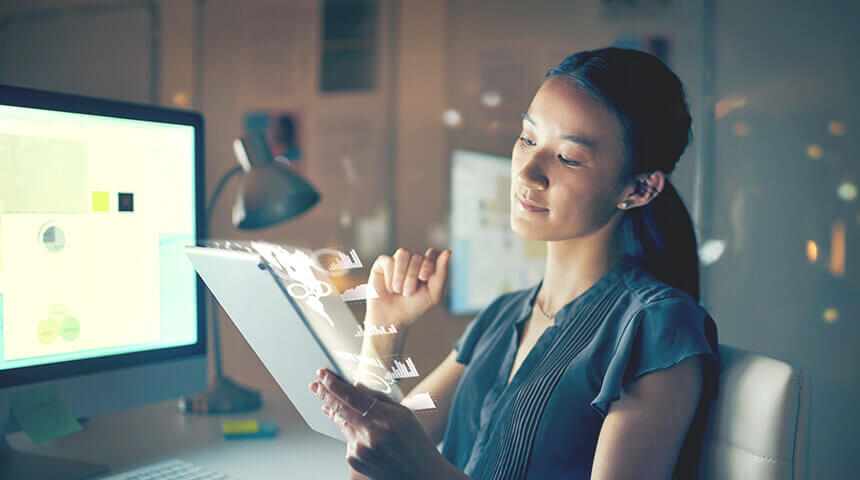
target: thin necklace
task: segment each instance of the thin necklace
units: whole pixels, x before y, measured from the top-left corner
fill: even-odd
[[[536,296],[533,304],[542,315],[549,321],[553,321],[554,314],[551,315],[546,313],[540,305],[538,301]]]

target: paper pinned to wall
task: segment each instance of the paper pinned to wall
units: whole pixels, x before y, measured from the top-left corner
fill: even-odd
[[[69,412],[61,401],[58,387],[54,386],[11,393],[10,398],[11,412],[24,432],[29,436],[34,443],[39,444],[59,438],[81,430],[81,425]]]

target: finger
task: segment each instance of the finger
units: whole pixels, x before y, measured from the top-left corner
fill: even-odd
[[[341,416],[335,415],[334,410],[330,405],[326,404],[321,407],[323,414],[329,418],[338,428],[347,441],[359,439],[358,433],[354,426],[349,423]]]
[[[357,381],[352,385],[357,389],[374,398],[388,402],[390,402],[390,397],[385,393],[374,389],[370,387],[359,381]]]
[[[371,273],[369,283],[377,292],[392,292],[391,287],[392,273],[394,261],[391,256],[383,255],[379,255],[375,261],[371,269]]]
[[[367,421],[366,417],[362,417],[362,412],[357,411],[335,397],[329,397],[334,399],[322,406],[323,412],[327,414],[332,421],[337,425],[344,435],[354,436],[355,432],[355,427],[365,425]]]
[[[441,297],[442,290],[444,286],[447,277],[448,271],[449,260],[452,254],[451,250],[447,249],[441,253],[436,260],[436,266],[435,271],[432,276],[428,279],[427,283],[430,294],[434,302],[438,302]]]
[[[392,284],[392,292],[399,294],[402,292],[404,282],[411,254],[407,249],[399,248],[394,255],[394,270]]]
[[[363,412],[373,402],[373,398],[351,384],[340,379],[335,375],[326,369],[321,369],[322,375],[318,372],[323,388],[354,409]]]
[[[422,255],[417,254],[413,254],[410,259],[404,284],[404,288],[403,292],[404,296],[410,296],[417,290],[418,274],[424,259]]]
[[[435,270],[435,263],[438,256],[440,252],[435,248],[430,247],[426,250],[422,264],[419,272],[418,279],[426,282]]]

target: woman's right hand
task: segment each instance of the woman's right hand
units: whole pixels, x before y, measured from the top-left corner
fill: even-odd
[[[417,318],[432,306],[439,302],[447,275],[451,251],[447,249],[441,252],[434,248],[429,248],[424,255],[413,253],[404,248],[399,248],[393,256],[380,255],[373,264],[370,274],[369,282],[380,297],[367,300],[366,320],[378,326],[394,325],[399,330],[405,330],[414,323]]]

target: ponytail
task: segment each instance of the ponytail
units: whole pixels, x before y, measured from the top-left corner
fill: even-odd
[[[621,223],[621,239],[624,250],[638,261],[640,265],[653,275],[669,285],[684,290],[692,296],[696,301],[700,301],[698,258],[696,237],[693,223],[683,202],[677,191],[667,177],[662,191],[649,204],[627,211]]]

